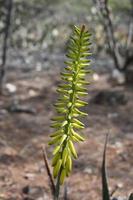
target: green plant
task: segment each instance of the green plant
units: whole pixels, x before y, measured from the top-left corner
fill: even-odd
[[[102,200],[119,200],[119,198],[112,197],[115,192],[118,188],[116,186],[115,190],[113,190],[110,194],[109,189],[107,172],[105,171],[107,171],[106,164],[106,155],[107,145],[108,139],[108,135],[107,133],[104,147],[103,156],[103,158],[101,171],[102,179]],[[133,200],[133,193],[131,193],[127,199],[128,200]]]
[[[58,115],[55,117],[53,119],[52,127],[57,130],[51,135],[51,139],[49,143],[51,145],[55,145],[53,152],[52,167],[53,165],[53,176],[52,175],[50,169],[45,151],[43,149],[43,156],[46,168],[50,183],[52,193],[55,200],[59,200],[60,184],[64,184],[65,177],[69,176],[72,169],[72,162],[73,158],[77,159],[77,153],[74,144],[76,142],[84,141],[84,137],[79,134],[75,129],[80,129],[84,128],[84,124],[76,118],[87,115],[86,113],[82,112],[79,108],[86,105],[87,103],[79,98],[83,96],[87,95],[87,90],[85,86],[90,83],[86,81],[85,77],[87,73],[91,72],[85,68],[90,65],[90,60],[87,58],[90,54],[90,36],[89,31],[85,30],[85,26],[82,26],[81,29],[77,27],[74,27],[73,35],[70,39],[70,44],[68,47],[68,55],[67,53],[68,60],[66,63],[68,67],[65,67],[65,71],[61,74],[61,78],[63,82],[58,88],[59,98],[55,106]],[[106,154],[108,135],[106,137],[104,148],[102,166],[101,170],[102,178],[102,200],[117,200],[117,198],[112,198],[113,194],[114,194],[115,190],[110,194],[108,183],[108,179],[106,169]],[[65,184],[64,195],[64,200],[67,200],[67,188]],[[132,192],[127,200],[133,200],[133,196]],[[56,185],[55,184],[53,178],[57,178]]]
[[[108,139],[108,135],[107,133],[104,147],[103,158],[101,171],[102,179],[102,199],[105,200],[110,200],[110,196],[108,184],[107,174],[106,170],[107,172],[106,167],[106,155],[107,143]]]
[[[72,169],[72,162],[73,158],[77,159],[77,153],[74,144],[76,142],[84,141],[84,137],[77,133],[76,129],[83,129],[84,125],[78,118],[82,116],[86,116],[87,114],[81,111],[79,108],[84,106],[88,103],[80,99],[87,95],[87,91],[86,87],[89,83],[85,78],[86,74],[91,72],[89,70],[85,69],[90,65],[90,61],[87,56],[90,56],[90,33],[86,30],[84,25],[80,28],[75,26],[74,29],[73,34],[70,38],[70,43],[68,47],[68,55],[67,53],[68,61],[66,62],[67,66],[65,68],[64,72],[61,73],[61,78],[63,83],[59,86],[57,90],[59,94],[59,98],[55,106],[58,115],[51,120],[53,120],[52,127],[57,130],[51,135],[51,141],[48,143],[51,145],[55,145],[52,162],[53,170],[53,174],[54,178],[57,178],[56,191],[56,196],[58,200],[60,184],[63,184],[65,177],[69,176]]]

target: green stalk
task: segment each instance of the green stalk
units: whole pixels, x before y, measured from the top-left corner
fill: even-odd
[[[55,195],[54,200],[59,200],[60,188],[60,180],[61,170],[60,170],[57,178],[57,182],[55,188]]]
[[[62,75],[62,79],[64,82],[64,84],[60,86],[58,90],[60,97],[58,101],[55,105],[57,112],[59,115],[53,119],[54,123],[52,125],[53,128],[56,128],[56,132],[51,135],[52,139],[49,143],[56,146],[53,152],[54,157],[52,161],[54,178],[57,178],[55,196],[55,200],[59,199],[60,188],[60,184],[63,184],[65,177],[69,175],[71,171],[72,167],[72,159],[77,157],[76,150],[74,146],[74,142],[84,141],[84,138],[82,136],[75,132],[75,129],[79,129],[84,128],[84,124],[77,119],[75,119],[83,115],[87,114],[79,110],[79,107],[86,105],[86,102],[80,100],[80,96],[87,95],[85,86],[89,83],[85,80],[85,76],[88,72],[85,67],[89,65],[88,55],[91,53],[88,53],[90,44],[89,40],[90,34],[85,30],[85,26],[82,26],[82,28],[75,27],[73,36],[71,37],[70,44],[68,50],[68,56],[67,54],[68,60],[67,64],[68,66],[64,69],[66,70]]]

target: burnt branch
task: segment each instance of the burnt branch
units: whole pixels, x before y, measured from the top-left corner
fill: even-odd
[[[97,7],[97,8],[100,18],[102,18],[102,23],[104,27],[106,35],[106,37],[109,49],[116,68],[120,71],[123,72],[125,72],[130,64],[131,63],[133,62],[133,53],[130,52],[132,52],[131,45],[133,38],[133,0],[130,0],[131,4],[131,11],[129,27],[127,40],[126,47],[124,50],[124,55],[123,53],[118,47],[118,45],[115,38],[114,32],[114,28],[110,14],[109,6],[108,4],[108,0],[93,0],[93,1]]]
[[[126,57],[124,65],[125,70],[126,69],[128,65],[129,66],[132,62],[133,64],[133,48],[130,47],[132,42],[133,42],[133,0],[130,0],[131,8],[130,20],[129,25],[128,34],[126,48]]]
[[[121,69],[118,58],[118,50],[116,42],[114,35],[114,30],[112,21],[110,16],[110,12],[108,6],[108,0],[94,0],[94,2],[96,5],[99,12],[99,14],[102,18],[103,25],[105,30],[106,34],[107,41],[111,55],[114,61],[114,63],[117,69],[121,71]]]
[[[2,94],[2,90],[3,80],[5,76],[5,72],[6,70],[5,68],[7,55],[8,43],[9,33],[11,22],[11,16],[13,5],[13,0],[7,0],[3,3],[5,3],[5,7],[7,12],[6,13],[5,26],[4,31],[3,46],[2,50],[3,48],[2,55],[2,61],[0,69],[0,91]]]

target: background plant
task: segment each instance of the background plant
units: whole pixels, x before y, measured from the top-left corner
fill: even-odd
[[[133,1],[131,0],[130,0],[129,15],[128,23],[129,23],[127,31],[126,36],[123,40],[123,37],[122,36],[116,37],[116,28],[114,25],[112,14],[109,5],[109,1],[107,0],[93,0],[93,1],[97,8],[98,14],[98,18],[99,16],[102,25],[105,32],[107,44],[108,44],[108,51],[111,56],[114,63],[114,65],[116,69],[124,74],[127,82],[132,82],[132,75],[130,78],[130,74],[132,74],[132,69],[130,69],[133,62],[133,42],[132,44],[133,38]],[[127,72],[130,71],[130,73]]]

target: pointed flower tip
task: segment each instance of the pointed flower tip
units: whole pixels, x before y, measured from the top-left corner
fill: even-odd
[[[85,25],[82,25],[81,30],[81,32],[84,32],[85,30]]]

